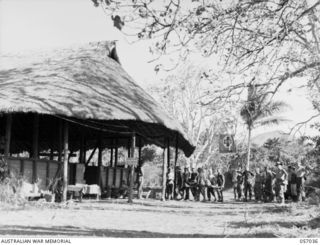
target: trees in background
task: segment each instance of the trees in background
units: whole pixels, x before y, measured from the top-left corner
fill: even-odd
[[[125,22],[125,32],[136,37],[136,39],[153,39],[153,44],[149,50],[157,56],[169,55],[179,61],[195,51],[205,56],[212,56],[219,60],[219,70],[215,71],[215,75],[228,74],[233,78],[234,83],[215,91],[209,91],[214,99],[216,93],[227,95],[232,91],[236,90],[240,91],[253,81],[257,83],[268,84],[266,92],[274,95],[284,82],[294,77],[303,77],[307,83],[312,84],[319,82],[320,74],[320,46],[319,42],[320,32],[320,0],[279,0],[271,1],[263,0],[259,1],[251,0],[232,1],[208,0],[166,0],[162,1],[146,0],[92,0],[95,6],[102,7],[109,16],[119,14]],[[211,79],[217,79],[214,75]]]
[[[184,67],[180,68],[177,73],[167,77],[165,83],[152,88],[153,96],[158,98],[165,108],[171,115],[179,120],[183,127],[189,139],[196,147],[195,153],[189,158],[184,160],[190,167],[202,166],[206,166],[210,164],[221,165],[217,158],[219,133],[234,131],[236,130],[237,119],[236,103],[229,98],[217,97],[215,103],[204,105],[208,95],[208,87],[213,86],[205,80],[203,73],[203,68],[193,63],[189,63]]]
[[[248,133],[247,158],[246,169],[249,170],[250,162],[251,139],[251,135],[252,131],[255,127],[262,126],[266,126],[272,124],[278,124],[285,120],[280,117],[275,115],[283,110],[287,106],[284,102],[280,101],[270,101],[265,91],[264,87],[258,88],[253,84],[248,87],[248,99],[241,109],[240,114],[245,123],[247,127]]]

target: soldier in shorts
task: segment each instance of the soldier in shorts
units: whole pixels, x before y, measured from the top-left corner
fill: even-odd
[[[262,201],[262,193],[263,189],[262,191],[263,177],[261,173],[260,174],[260,169],[258,168],[256,168],[255,181],[254,185],[254,189],[255,201]]]
[[[297,195],[297,200],[300,201],[305,201],[305,187],[306,173],[306,169],[301,164],[301,162],[298,162],[297,164],[297,168],[295,172],[296,173]]]
[[[233,185],[234,199],[237,200],[237,196],[239,199],[238,190],[238,176],[241,175],[241,167],[239,167],[233,171],[232,180]]]
[[[252,197],[253,185],[253,181],[254,175],[250,170],[246,170],[243,172],[244,186],[244,201],[248,201],[248,196],[249,194],[249,199],[251,202]]]
[[[265,202],[272,202],[274,199],[274,181],[275,173],[270,170],[269,167],[265,167],[265,169],[263,181],[263,198]]]
[[[285,203],[285,199],[284,195],[286,191],[288,173],[285,171],[281,162],[277,162],[276,164],[277,168],[276,175],[275,189],[277,200],[277,201],[283,205]]]

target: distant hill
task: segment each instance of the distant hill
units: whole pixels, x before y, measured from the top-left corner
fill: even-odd
[[[252,138],[252,144],[259,146],[262,146],[268,139],[279,138],[284,140],[288,140],[288,141],[292,140],[292,136],[290,136],[281,131],[277,130],[275,131],[273,131],[264,133],[257,135],[256,136]]]

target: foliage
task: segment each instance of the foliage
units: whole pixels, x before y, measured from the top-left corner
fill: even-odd
[[[220,67],[224,72],[234,76],[236,83],[215,93],[228,95],[231,90],[243,88],[253,81],[268,85],[268,93],[274,94],[284,82],[293,77],[302,77],[313,86],[320,79],[320,47],[319,43],[320,29],[320,0],[281,0],[271,1],[263,0],[259,1],[251,0],[233,1],[165,0],[160,2],[151,0],[92,0],[95,6],[100,6],[105,9],[108,14],[116,14],[123,17],[129,35],[135,34],[138,39],[153,39],[154,43],[150,49],[151,53],[156,53],[160,55],[178,53],[176,61],[181,60],[196,50],[206,56],[212,56],[219,59]]]
[[[1,205],[5,205],[18,206],[24,205],[27,201],[21,196],[19,191],[22,185],[22,180],[23,180],[20,176],[16,176],[10,173],[7,163],[7,162],[3,157],[0,161],[0,201]]]
[[[207,166],[221,158],[219,156],[217,160],[218,143],[219,133],[235,133],[236,127],[236,102],[229,99],[221,98],[216,98],[215,103],[211,103],[205,104],[205,98],[207,94],[208,84],[203,79],[203,67],[192,62],[184,64],[173,74],[167,78],[164,85],[153,86],[151,90],[155,97],[159,99],[163,106],[169,114],[178,119],[184,128],[190,141],[196,146],[196,150],[192,156],[185,160],[188,166]]]

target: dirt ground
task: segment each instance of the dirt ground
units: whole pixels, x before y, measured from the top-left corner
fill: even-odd
[[[30,203],[25,208],[0,208],[0,236],[46,236],[81,237],[85,236],[120,237],[320,237],[320,208],[316,206],[310,206],[306,204],[291,204],[281,207],[274,203],[264,204],[252,202],[246,203],[232,201],[232,192],[228,192],[224,203],[210,203],[187,201],[172,201],[162,202],[158,200],[134,200],[134,204],[129,204],[124,200],[85,200],[81,203],[75,202],[70,202],[66,204],[49,204],[41,202]]]

